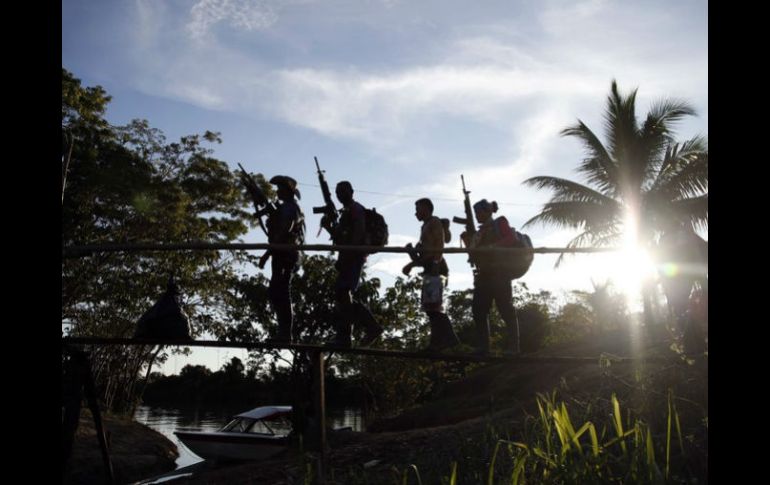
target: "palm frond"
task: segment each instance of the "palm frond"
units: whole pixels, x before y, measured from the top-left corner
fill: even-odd
[[[540,213],[528,220],[522,227],[526,227],[538,223],[545,225],[551,224],[559,227],[578,228],[593,232],[607,225],[622,223],[623,212],[622,207],[618,204],[609,205],[590,202],[549,202],[544,205]]]
[[[694,108],[687,102],[678,100],[664,99],[655,103],[648,114],[642,129],[641,138],[648,162],[647,168],[644,175],[646,180],[651,179],[660,168],[665,159],[662,155],[674,140],[673,124],[686,116],[696,115]]]
[[[700,196],[677,200],[672,202],[671,207],[671,211],[680,217],[680,220],[689,220],[694,229],[708,230],[708,193]]]
[[[670,98],[655,102],[651,107],[644,126],[652,129],[661,131],[665,134],[672,135],[673,124],[686,116],[695,116],[697,113],[690,103],[682,100],[670,99]]]
[[[539,189],[549,189],[555,191],[551,199],[552,202],[593,202],[599,204],[616,204],[616,200],[585,185],[566,179],[548,176],[537,176],[524,180],[523,184],[535,187]]]
[[[601,228],[595,228],[590,231],[585,231],[579,234],[569,241],[566,246],[568,248],[577,248],[589,246],[603,246],[615,241],[623,235],[618,232],[618,226],[614,224],[608,224]],[[556,269],[563,263],[566,255],[574,253],[560,253],[554,265]]]
[[[604,192],[614,192],[618,184],[617,167],[604,146],[597,136],[579,119],[578,124],[574,126],[564,129],[560,134],[563,136],[573,136],[579,138],[582,142],[586,149],[587,155],[578,168],[578,172],[585,174],[589,182],[598,186]]]
[[[612,80],[611,93],[608,97],[606,109],[604,115],[604,124],[609,152],[613,160],[620,166],[628,160],[638,136],[638,130],[635,112],[635,102],[637,91],[636,88],[625,98],[620,94],[615,80]]]
[[[680,144],[676,144],[670,147],[666,152],[665,158],[649,192],[655,196],[671,200],[684,197],[698,195],[708,190],[708,150],[706,140],[701,137],[697,137]]]

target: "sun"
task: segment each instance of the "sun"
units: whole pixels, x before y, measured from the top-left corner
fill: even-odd
[[[629,215],[624,224],[621,249],[619,251],[597,255],[590,268],[591,277],[598,279],[611,282],[615,290],[626,297],[629,308],[640,308],[642,288],[645,281],[655,278],[657,269],[654,261],[649,252],[638,244],[635,219],[632,215]]]
[[[629,304],[640,299],[644,282],[656,276],[656,266],[649,252],[638,244],[638,225],[636,216],[632,211],[626,215],[622,240],[623,244],[621,251],[612,255],[612,267],[609,276],[613,281],[617,289],[625,295]]]
[[[655,266],[652,259],[647,251],[635,245],[623,247],[623,250],[615,254],[612,270],[609,276],[613,281],[616,288],[624,294],[630,300],[637,300],[641,295],[643,283],[648,279],[655,276]]]

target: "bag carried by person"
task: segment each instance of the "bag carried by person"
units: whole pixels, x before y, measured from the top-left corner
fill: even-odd
[[[389,234],[388,230],[388,226],[383,216],[375,211],[377,210],[365,208],[365,222],[366,244],[370,246],[386,246],[388,242],[388,238]]]
[[[501,266],[506,272],[510,279],[515,279],[520,278],[527,273],[534,259],[534,253],[520,253],[516,254],[506,255],[500,262]],[[511,227],[511,229],[516,237],[516,242],[509,247],[527,248],[532,249],[533,247],[531,239],[528,235],[520,232]],[[494,222],[494,229],[499,239],[502,238],[502,232],[498,226],[503,220],[508,221],[503,217],[499,217]]]
[[[512,266],[511,278],[514,279],[524,276],[530,268],[534,258],[534,253],[527,253],[514,256],[512,259],[516,260],[518,262]],[[514,230],[521,247],[524,248],[533,249],[533,245],[530,237],[526,234]]]

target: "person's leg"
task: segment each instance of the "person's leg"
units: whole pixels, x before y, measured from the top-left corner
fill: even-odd
[[[292,331],[293,317],[290,294],[290,284],[294,268],[290,261],[284,261],[279,258],[273,257],[272,264],[272,272],[270,284],[268,292],[270,300],[278,322],[277,340],[288,341],[292,341]]]
[[[449,318],[445,313],[436,311],[428,311],[427,315],[429,319],[431,330],[431,338],[428,348],[432,350],[441,350],[459,344],[460,342],[451,325]]]
[[[506,325],[508,340],[508,351],[514,353],[520,353],[520,337],[518,320],[515,308],[512,303],[512,292],[511,281],[506,275],[500,275],[495,278],[493,289],[493,295],[498,311]]]
[[[351,301],[350,312],[350,321],[355,323],[358,327],[364,329],[364,335],[360,342],[360,346],[366,346],[372,343],[382,334],[383,330],[382,326],[378,323],[368,307],[354,298],[353,294],[360,284],[365,258],[359,255],[356,255],[350,258],[350,276],[349,280],[351,289],[350,294]]]
[[[488,318],[493,298],[489,278],[481,275],[474,275],[474,285],[472,307],[473,317],[477,332],[477,352],[484,353],[489,353],[490,335]]]
[[[341,256],[337,263],[338,275],[335,286],[336,320],[334,324],[336,334],[332,343],[336,345],[349,347],[351,344],[351,330],[353,318],[352,289],[356,287],[354,268]]]
[[[369,309],[360,302],[354,301],[353,304],[353,313],[355,321],[364,328],[364,335],[360,342],[360,346],[367,346],[374,342],[383,332],[383,328],[377,321]]]
[[[428,268],[422,274],[421,303],[421,308],[425,311],[429,321],[430,330],[429,343],[426,350],[435,350],[438,346],[441,333],[440,323],[437,318],[441,308],[441,288],[436,283],[440,284],[440,280],[435,276],[428,274]]]
[[[351,346],[351,324],[352,302],[349,290],[339,286],[339,279],[338,285],[335,291],[336,310],[335,315],[336,319],[334,323],[335,335],[333,342],[335,345],[346,346]]]

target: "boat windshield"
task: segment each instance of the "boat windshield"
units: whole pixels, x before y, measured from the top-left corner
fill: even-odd
[[[248,431],[252,433],[257,433],[273,435],[288,435],[292,429],[291,422],[283,416],[279,417],[276,417],[269,420],[262,420],[256,421]]]
[[[252,425],[256,421],[248,418],[236,417],[221,429],[220,431],[233,432],[247,432]]]
[[[241,433],[251,433],[283,436],[287,435],[291,432],[292,426],[290,420],[283,416],[279,416],[268,420],[256,420],[248,418],[238,417],[235,418],[219,430],[222,432]]]

